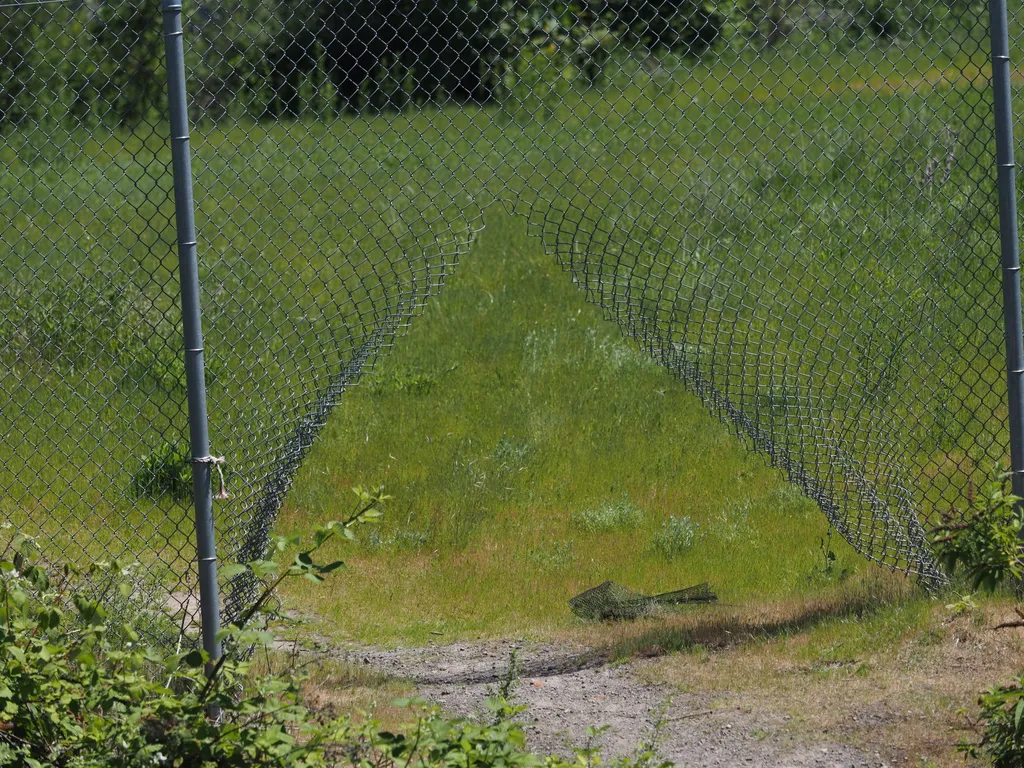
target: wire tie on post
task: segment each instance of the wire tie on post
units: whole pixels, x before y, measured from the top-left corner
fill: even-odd
[[[227,463],[224,457],[207,456],[191,459],[191,463],[196,464],[211,464],[217,471],[219,478],[219,489],[213,498],[217,500],[230,500],[232,497],[227,493],[225,478],[221,467]]]

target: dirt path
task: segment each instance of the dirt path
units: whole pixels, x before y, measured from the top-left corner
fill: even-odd
[[[792,731],[787,716],[777,713],[744,711],[726,697],[680,691],[642,682],[636,674],[647,661],[610,665],[584,648],[503,642],[444,645],[415,649],[354,651],[345,654],[347,660],[369,665],[387,674],[414,682],[423,696],[452,713],[467,716],[480,712],[483,704],[507,673],[511,651],[516,647],[520,666],[514,698],[529,707],[524,717],[528,724],[529,746],[535,752],[565,752],[585,742],[588,726],[611,726],[598,740],[607,758],[628,754],[651,733],[660,708],[665,707],[659,752],[678,766],[765,766],[793,768],[858,768],[890,765],[883,756],[868,754],[827,739]]]

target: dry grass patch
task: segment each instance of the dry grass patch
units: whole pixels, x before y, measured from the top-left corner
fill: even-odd
[[[916,765],[945,765],[964,764],[952,751],[956,741],[971,734],[965,728],[980,690],[1008,680],[1021,666],[1024,637],[1020,631],[993,631],[990,627],[1013,616],[1011,603],[1004,599],[993,600],[972,611],[956,615],[941,601],[917,598],[877,606],[866,613],[838,612],[797,635],[787,630],[774,635],[740,629],[746,640],[691,645],[689,651],[650,660],[641,666],[639,673],[647,682],[666,683],[686,691],[707,693],[719,706],[782,715],[793,732],[836,739]],[[799,620],[784,618],[761,625],[765,631]],[[709,630],[707,638],[723,640],[721,625],[717,636]]]
[[[382,723],[384,728],[396,728],[409,721],[409,709],[392,706],[394,699],[412,696],[415,688],[408,682],[391,678],[371,666],[361,663],[357,658],[339,659],[323,653],[302,652],[301,654],[264,650],[257,654],[251,670],[251,675],[282,674],[290,669],[305,676],[302,689],[306,705],[312,710],[351,715],[356,720],[374,719]]]

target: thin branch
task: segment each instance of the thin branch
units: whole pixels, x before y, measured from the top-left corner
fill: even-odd
[[[1024,628],[1024,609],[1018,606],[1014,609],[1017,616],[1018,616],[1018,620],[1014,621],[1004,622],[991,628],[993,631],[1002,629],[1013,628]]]

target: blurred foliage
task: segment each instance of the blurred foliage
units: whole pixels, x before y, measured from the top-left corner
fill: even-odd
[[[815,4],[784,0],[579,0],[547,4],[532,0],[353,0],[209,0],[186,5],[184,22],[190,101],[194,119],[217,121],[229,116],[271,119],[328,111],[397,110],[428,102],[490,102],[550,74],[579,88],[600,85],[607,69],[627,58],[672,54],[681,60],[701,58],[729,48],[751,50],[829,41],[842,47],[880,41],[964,40],[987,17],[982,6],[967,0],[929,0],[915,4],[886,0],[847,0]],[[16,126],[27,120],[100,121],[113,125],[133,125],[156,118],[166,101],[160,5],[156,0],[137,3],[88,0],[65,4],[0,8],[0,128]]]

